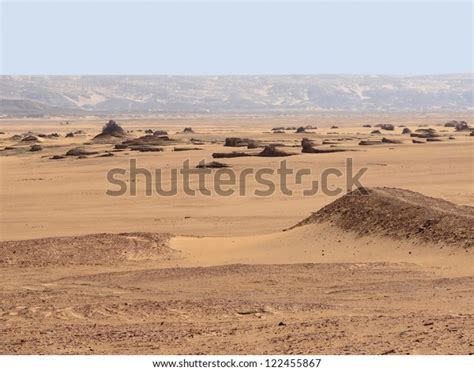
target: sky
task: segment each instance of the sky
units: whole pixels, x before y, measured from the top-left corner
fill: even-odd
[[[320,74],[382,74],[411,75],[473,72],[473,2],[407,2],[373,1],[369,2],[271,1],[254,2],[244,1],[198,2],[128,1],[76,2],[56,0],[52,2],[30,1],[25,2],[1,0],[1,74],[32,75],[148,74],[173,75]]]

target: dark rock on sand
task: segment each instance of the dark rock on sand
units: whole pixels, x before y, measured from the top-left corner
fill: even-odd
[[[250,154],[243,152],[231,152],[229,153],[213,153],[212,156],[214,158],[227,158],[244,157],[251,156]]]
[[[363,140],[359,142],[359,145],[377,145],[382,144],[382,141],[368,140]]]
[[[383,130],[391,131],[395,130],[395,126],[392,124],[379,124],[375,126],[378,127],[382,129]]]
[[[29,150],[31,152],[42,151],[43,149],[43,147],[41,145],[35,144],[31,146]]]
[[[426,141],[429,142],[441,142],[444,141],[440,138],[427,138]]]
[[[105,124],[103,128],[101,133],[95,136],[91,141],[102,143],[106,143],[112,141],[112,142],[127,136],[125,132],[120,125],[113,120],[109,120],[109,122]]]
[[[85,156],[98,154],[98,152],[84,150],[86,149],[79,147],[76,148],[74,148],[66,152],[65,156]]]
[[[39,142],[39,138],[37,136],[33,135],[29,135],[25,136],[25,137],[21,139],[21,142]]]
[[[129,147],[129,149],[133,151],[146,152],[162,152],[163,150],[164,149],[159,147],[147,145],[134,145]]]
[[[197,168],[227,168],[230,166],[226,164],[216,161],[211,161],[213,162],[205,163],[200,163],[200,164],[195,167]]]
[[[226,138],[225,141],[224,146],[231,147],[246,147],[252,142],[256,142],[252,140],[247,138],[229,137],[230,138]]]
[[[257,156],[264,157],[282,157],[294,155],[294,153],[289,153],[279,149],[277,147],[273,146],[265,146],[265,147],[261,152],[257,154]]]
[[[173,151],[177,152],[184,151],[203,150],[201,149],[203,148],[189,147],[174,147]]]
[[[383,137],[382,140],[383,143],[390,144],[402,144],[402,141],[393,139],[391,139]]]

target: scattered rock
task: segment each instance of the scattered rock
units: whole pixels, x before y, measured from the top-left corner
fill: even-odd
[[[50,158],[50,159],[55,160],[64,159],[67,157],[59,155],[55,155]]]
[[[369,134],[376,135],[381,135],[382,133],[381,134],[380,130],[374,130]]]
[[[423,141],[414,139],[412,141],[413,144],[424,144],[427,142]]]

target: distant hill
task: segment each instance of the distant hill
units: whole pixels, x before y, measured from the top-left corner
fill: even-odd
[[[23,116],[27,115],[84,114],[142,114],[187,112],[192,113],[218,113],[339,112],[343,111],[354,112],[457,112],[474,110],[474,74],[454,74],[450,75],[416,76],[352,75],[293,75],[271,76],[0,76],[0,115]]]

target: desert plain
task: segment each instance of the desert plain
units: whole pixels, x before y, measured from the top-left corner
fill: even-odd
[[[474,135],[444,124],[452,120],[472,122],[472,118],[460,114],[342,115],[297,115],[266,116],[248,115],[114,118],[124,130],[123,135],[96,137],[109,118],[84,117],[0,120],[0,354],[472,354],[474,338],[473,286],[474,200]],[[353,160],[354,170],[368,168],[361,180],[364,188],[347,192],[343,178],[330,177],[330,186],[344,189],[337,197],[320,192],[309,197],[303,194],[304,185],[290,179],[291,197],[278,191],[261,198],[252,192],[261,186],[250,177],[246,195],[186,195],[180,185],[175,196],[145,195],[145,178],[136,178],[137,195],[107,196],[112,186],[107,180],[107,172],[114,168],[128,169],[131,158],[144,169],[180,169],[186,159],[194,169],[202,160],[222,162],[238,175],[243,169],[276,168],[282,159],[295,171],[306,168],[316,175],[329,168],[344,170],[347,157]],[[226,138],[251,139],[252,145],[224,146]],[[213,158],[214,153],[243,152],[246,156]],[[302,138],[319,151],[302,153]],[[375,126],[381,123],[393,124],[393,131]],[[282,155],[259,155],[269,148]],[[212,176],[205,183],[212,190]]]

